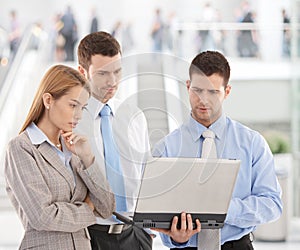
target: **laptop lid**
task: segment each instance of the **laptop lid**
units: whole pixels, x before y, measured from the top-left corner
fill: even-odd
[[[135,211],[133,217],[134,224],[141,227],[160,228],[170,228],[173,217],[184,211],[191,214],[195,223],[197,217],[201,223],[202,229],[209,228],[213,229],[223,227],[225,219],[234,187],[240,164],[240,160],[216,159],[188,158],[152,158],[146,164]]]

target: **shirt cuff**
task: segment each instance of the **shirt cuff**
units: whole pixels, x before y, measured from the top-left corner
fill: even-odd
[[[232,198],[234,199],[231,199],[230,205],[224,222],[227,224],[232,225],[236,225],[237,218],[238,216],[236,215],[240,214],[240,209],[239,202],[237,198]]]
[[[189,247],[190,245],[190,241],[188,241],[184,243],[179,243],[172,240],[168,235],[161,233],[160,232],[161,239],[164,245],[170,248],[178,247],[179,248]]]
[[[157,233],[148,228],[144,228],[145,233],[146,232],[154,238],[157,236]]]

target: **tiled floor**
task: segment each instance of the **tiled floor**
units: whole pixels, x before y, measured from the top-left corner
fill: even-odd
[[[21,239],[23,231],[22,226],[17,216],[14,211],[0,211],[0,250],[18,250],[18,244]],[[290,228],[288,236],[287,241],[283,242],[261,242],[255,241],[254,246],[255,250],[300,250],[300,218],[293,218],[290,224]],[[153,250],[166,250],[169,249],[162,245],[159,236],[154,241]]]

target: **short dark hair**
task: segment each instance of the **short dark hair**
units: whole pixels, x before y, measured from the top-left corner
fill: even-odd
[[[230,76],[230,68],[229,64],[227,60],[220,52],[214,51],[206,51],[199,54],[193,59],[189,69],[189,75],[191,80],[191,78],[193,73],[204,74],[207,76],[210,76],[215,73],[219,74],[224,80],[224,86],[226,87],[228,83]]]
[[[89,34],[82,39],[78,47],[78,61],[81,66],[86,70],[88,70],[88,69],[91,64],[91,57],[94,55],[100,54],[104,56],[107,56],[112,57],[118,54],[119,52],[121,55],[121,49],[120,45],[116,39],[110,34],[106,32],[102,31],[98,31],[100,32],[96,32]]]

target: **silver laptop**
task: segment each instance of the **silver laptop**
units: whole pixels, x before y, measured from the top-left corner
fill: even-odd
[[[130,217],[116,213],[117,218],[127,223],[131,223],[143,228],[170,228],[174,215],[179,216],[183,211],[192,215],[194,227],[196,227],[195,220],[200,219],[202,229],[214,229],[221,228],[224,224],[229,205],[240,165],[240,160],[216,159],[188,158],[153,158],[146,163],[142,180],[134,214]]]

